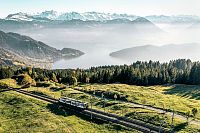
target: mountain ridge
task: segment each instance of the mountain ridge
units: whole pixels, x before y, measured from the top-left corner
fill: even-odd
[[[86,12],[82,13],[74,12],[67,12],[59,13],[55,11],[51,10],[50,11],[46,11],[39,13],[33,14],[23,13],[21,12],[13,14],[9,14],[6,18],[3,19],[7,20],[24,21],[57,21],[69,21],[75,19],[79,19],[85,21],[92,21],[90,20],[104,22],[110,20],[119,19],[123,20],[126,19],[132,21],[140,17],[142,17],[141,16],[126,14],[109,13],[93,12]],[[164,15],[148,15],[150,16],[145,16],[143,17],[153,22],[160,23],[189,23],[200,22],[200,18],[199,16],[189,15],[174,15],[170,16]]]
[[[69,48],[64,48],[61,50],[51,47],[40,41],[37,41],[27,36],[21,35],[17,33],[11,33],[13,32],[6,33],[2,31],[0,31],[0,48],[2,48],[8,52],[11,56],[11,53],[16,55],[20,58],[23,57],[27,59],[28,60],[32,60],[32,62],[47,62],[51,63],[62,58],[69,59],[73,58],[78,57],[84,54],[84,53],[78,50],[73,49]]]
[[[200,58],[199,49],[200,51],[200,44],[196,43],[187,43],[185,44],[180,44],[182,45],[176,44],[171,44],[159,46],[151,45],[146,45],[133,47],[124,49],[114,52],[110,53],[110,56],[113,57],[124,60],[133,60],[131,61],[140,60],[144,61],[151,60],[168,61],[171,59],[188,58],[196,60]],[[191,51],[193,52],[190,52]]]

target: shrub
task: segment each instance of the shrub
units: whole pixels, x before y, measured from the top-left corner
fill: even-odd
[[[31,78],[28,74],[20,74],[22,75],[18,75],[16,79],[19,85],[22,85],[26,88],[32,86],[36,86],[36,84],[35,80]]]
[[[0,87],[1,89],[5,89],[9,87],[8,86],[6,83],[0,82]]]

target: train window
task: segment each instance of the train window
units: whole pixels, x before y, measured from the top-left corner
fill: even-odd
[[[73,99],[65,97],[64,98],[60,98],[59,101],[69,105],[75,106],[81,108],[87,108],[88,107],[88,103],[84,103],[78,100]]]
[[[70,104],[72,102],[70,101],[66,101],[66,103]]]
[[[76,106],[76,105],[75,101],[71,101],[71,105]]]

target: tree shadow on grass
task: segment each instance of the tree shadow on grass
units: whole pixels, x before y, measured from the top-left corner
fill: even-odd
[[[86,121],[91,122],[92,122],[98,125],[109,124],[109,122],[105,122],[101,120],[93,118],[92,120],[90,116],[87,116],[80,113],[77,113],[80,111],[75,110],[77,111],[74,111],[68,108],[62,106],[58,103],[50,103],[52,104],[48,104],[47,107],[47,108],[50,112],[56,114],[54,115],[59,115],[67,117],[70,116],[74,115]],[[119,125],[114,124],[112,125],[113,129],[115,129],[117,131],[123,131],[125,128]],[[128,130],[130,129],[125,129]]]
[[[58,103],[51,103],[53,104],[49,104],[48,103],[47,108],[50,112],[56,114],[54,115],[68,116],[73,115],[71,112],[66,110],[60,106],[59,105]]]
[[[65,89],[65,87],[51,87],[50,90],[54,92],[60,91]]]
[[[60,105],[58,104],[60,103],[55,103],[53,104],[49,104],[47,105],[47,109],[56,115],[61,115],[66,117],[74,115],[84,120],[89,121],[95,122],[97,124],[104,124],[105,122],[95,119],[93,117],[92,121],[90,116],[87,116],[80,113],[83,111],[74,110],[64,107]]]
[[[177,95],[182,96],[180,97],[185,97],[193,99],[200,100],[200,86],[194,85],[175,85],[175,86],[171,88],[166,90],[164,93],[164,94]]]
[[[181,123],[177,125],[174,127],[174,131],[179,131],[183,129],[185,129],[188,124],[187,122],[183,122],[185,123]]]

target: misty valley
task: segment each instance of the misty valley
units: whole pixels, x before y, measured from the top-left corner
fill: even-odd
[[[89,68],[93,66],[114,65],[130,64],[137,60],[146,61],[151,60],[165,62],[175,59],[184,58],[196,61],[200,56],[198,52],[200,39],[198,36],[199,30],[198,22],[176,22],[158,21],[159,19],[148,17],[151,20],[141,17],[137,17],[132,20],[122,19],[109,20],[101,22],[102,21],[86,21],[78,20],[62,21],[59,23],[49,21],[45,22],[40,22],[39,20],[31,22],[27,21],[24,27],[22,22],[14,23],[12,19],[16,16],[14,15],[1,23],[0,26],[6,32],[14,32],[28,36],[38,41],[40,41],[48,45],[57,49],[70,48],[82,51],[84,54],[75,58],[55,60],[52,66],[52,69],[62,68]],[[187,50],[187,54],[183,54],[186,52]]]

